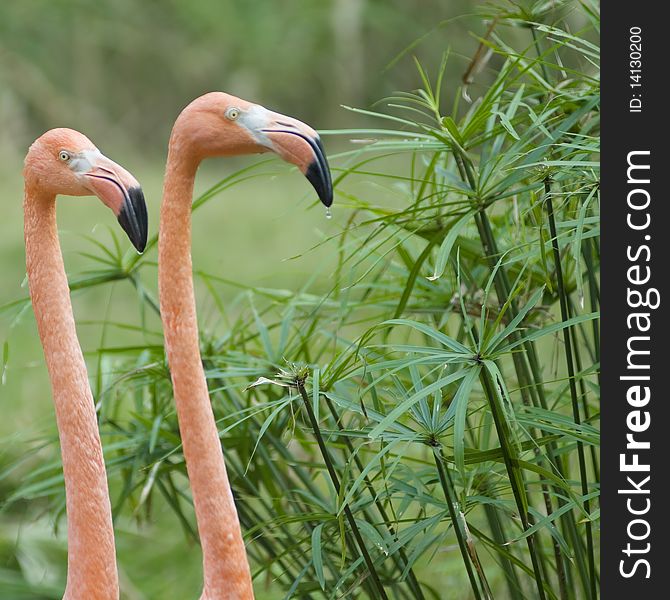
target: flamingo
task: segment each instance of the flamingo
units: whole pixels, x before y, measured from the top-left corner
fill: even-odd
[[[24,227],[27,271],[31,299],[51,384],[60,441],[66,494],[68,567],[64,600],[118,600],[119,594],[112,517],[105,467],[93,399],[88,380],[86,366],[77,336],[66,274],[58,238],[55,201],[57,195],[82,196],[96,195],[115,213],[121,225],[138,251],[144,251],[147,237],[147,212],[141,187],[131,174],[101,154],[91,141],[77,131],[62,128],[48,131],[32,144],[25,159]]]
[[[199,348],[196,309],[192,276],[191,243],[191,207],[195,175],[200,162],[207,157],[240,155],[272,151],[288,162],[295,164],[313,185],[322,203],[329,208],[333,196],[330,172],[318,134],[306,124],[223,92],[211,92],[194,100],[178,116],[170,137],[161,210],[158,254],[159,296],[167,356],[170,368],[184,454],[191,486],[203,557],[203,588],[201,600],[253,599],[253,593],[250,572],[237,514],[210,401]]]

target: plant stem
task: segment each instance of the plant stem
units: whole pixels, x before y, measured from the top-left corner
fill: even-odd
[[[536,33],[535,26],[530,27],[537,55],[540,62],[540,66],[544,78],[547,83],[549,82],[550,78],[545,61],[541,59],[542,55],[541,49],[539,44],[539,40]]]
[[[506,452],[505,447],[509,443],[506,434],[506,422],[503,414],[495,409],[496,397],[487,374],[483,372],[481,378],[487,394],[505,458],[505,462],[519,512],[525,529],[531,524],[532,518],[526,509],[527,497],[525,482],[522,474],[513,465],[509,453],[510,447]],[[499,253],[483,204],[481,208],[475,215],[475,219],[481,240],[488,257],[490,270],[494,271]],[[543,580],[549,577],[543,575],[544,557],[539,546],[535,542],[535,535],[526,537],[540,598],[544,598]],[[521,354],[513,353],[512,358],[522,394],[522,399],[526,405],[530,402],[525,393],[528,389],[534,392],[534,400],[537,393],[536,386],[529,386],[532,379],[525,360]],[[501,265],[493,281],[499,298],[510,298],[509,309],[512,319],[517,313],[516,304],[513,300],[511,286],[505,270]],[[474,193],[478,193],[472,165],[468,157],[456,150],[455,155],[457,164],[464,180],[470,187]],[[551,499],[547,494],[543,494],[545,505],[551,509]],[[519,338],[517,332],[512,332],[510,338],[514,340]],[[524,345],[527,354],[534,349]]]
[[[443,465],[444,459],[440,444],[432,447],[436,466],[450,516],[461,554],[472,589],[476,599],[481,600],[481,595],[474,574],[472,567],[470,554],[463,530],[462,530],[459,517],[456,513],[456,495],[450,475]]]
[[[598,284],[595,276],[593,252],[595,241],[587,240],[585,244],[581,246],[587,269],[589,285],[589,289],[590,307],[592,312],[597,312],[599,308],[600,297],[599,293]],[[593,343],[595,358],[596,362],[600,363],[600,334],[597,321],[593,320],[592,325]],[[600,370],[598,370],[598,383],[600,386]]]
[[[324,441],[315,415],[306,392],[303,382],[297,381],[297,387],[302,398],[318,445],[334,487],[339,497],[341,486],[334,465]],[[348,505],[345,505],[343,509],[346,517],[360,550],[365,563],[379,595],[384,600],[388,600],[386,593],[360,533],[354,517]]]
[[[480,379],[492,413],[510,483],[524,531],[528,529],[530,525],[524,479],[516,463],[516,454],[512,449],[510,442],[510,434],[508,425],[503,413],[503,408],[499,405],[498,398],[493,386],[495,385],[486,369],[482,369]],[[538,595],[541,600],[545,600],[544,580],[539,561],[534,534],[526,536],[526,540],[532,564]]]
[[[408,583],[413,592],[415,597],[421,600],[425,600],[425,598],[415,574],[412,568],[408,566],[409,562],[403,547],[401,545],[398,550],[399,559],[397,564],[401,572],[405,569],[408,568]],[[368,476],[366,474],[364,481],[366,488],[370,494],[375,505],[392,538],[397,540],[397,534],[383,505],[378,499],[373,485]],[[331,400],[326,395],[322,395],[338,429],[342,430],[339,417]],[[348,450],[353,457],[359,472],[363,471],[364,467],[358,455],[354,453],[354,449],[350,440],[345,437],[344,440]]]
[[[585,422],[590,422],[591,418],[591,413],[588,402],[588,395],[585,381],[582,376],[579,381],[579,388]],[[600,473],[597,448],[593,445],[589,445],[594,481],[596,484],[600,484]],[[582,362],[576,333],[572,338],[576,372],[582,373]],[[568,317],[571,317],[575,312],[573,303],[570,301],[568,304]]]
[[[561,314],[562,320],[567,322],[569,315],[567,297],[563,277],[559,245],[552,201],[550,180],[546,178],[544,183],[545,191],[545,199],[547,208],[554,259]],[[563,330],[565,353],[574,421],[578,426],[581,422],[572,350],[571,328],[566,326]],[[597,598],[597,583],[596,579],[593,537],[591,522],[587,520],[585,524],[586,530],[588,563],[589,569],[591,598]],[[577,441],[577,446],[582,495],[587,496],[589,491],[584,450],[582,441]],[[583,505],[585,512],[590,515],[590,500],[585,499]]]

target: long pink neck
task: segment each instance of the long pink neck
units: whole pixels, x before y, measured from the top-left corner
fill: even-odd
[[[192,491],[203,555],[204,588],[202,598],[209,600],[233,599],[240,600],[253,599],[253,593],[248,562],[212,409],[200,355],[196,307],[192,276],[191,247],[191,206],[197,162],[183,162],[177,143],[171,138],[161,210],[159,246],[159,294],[167,355],[170,367],[184,453]]]
[[[119,595],[112,516],[104,461],[95,409],[84,359],[77,337],[69,290],[57,233],[55,198],[27,186],[24,202],[25,221],[24,225],[28,279],[35,316],[50,378],[60,439],[65,486],[68,527],[68,562],[67,585],[64,598],[71,599],[117,600]]]

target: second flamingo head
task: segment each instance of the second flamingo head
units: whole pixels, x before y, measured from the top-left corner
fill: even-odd
[[[179,154],[181,160],[191,160],[196,164],[206,157],[215,156],[224,156],[273,152],[286,161],[297,166],[314,187],[322,203],[328,208],[333,203],[333,190],[329,166],[318,134],[314,129],[297,119],[274,112],[262,106],[222,92],[211,92],[194,100],[180,114],[174,126],[170,142],[170,151]]]

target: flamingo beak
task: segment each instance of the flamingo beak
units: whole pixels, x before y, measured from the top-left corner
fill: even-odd
[[[309,165],[305,174],[308,180],[314,187],[321,201],[327,207],[331,207],[333,200],[333,190],[330,170],[320,138],[318,136],[312,140],[313,144],[313,150],[315,154],[315,158]]]
[[[321,201],[327,208],[333,204],[333,188],[330,170],[320,138],[316,131],[301,121],[276,113],[270,113],[270,125],[261,130],[269,141],[269,147],[286,161],[296,165],[306,177],[316,191]]]
[[[121,226],[138,252],[142,253],[146,247],[148,232],[148,219],[146,205],[144,195],[140,186],[136,187],[128,188],[126,197],[122,207],[117,216],[118,221]]]
[[[97,151],[85,157],[87,164],[85,169],[82,173],[86,187],[114,212],[119,223],[138,252],[143,252],[146,246],[148,231],[148,223],[147,210],[143,192],[137,180],[127,171]]]

